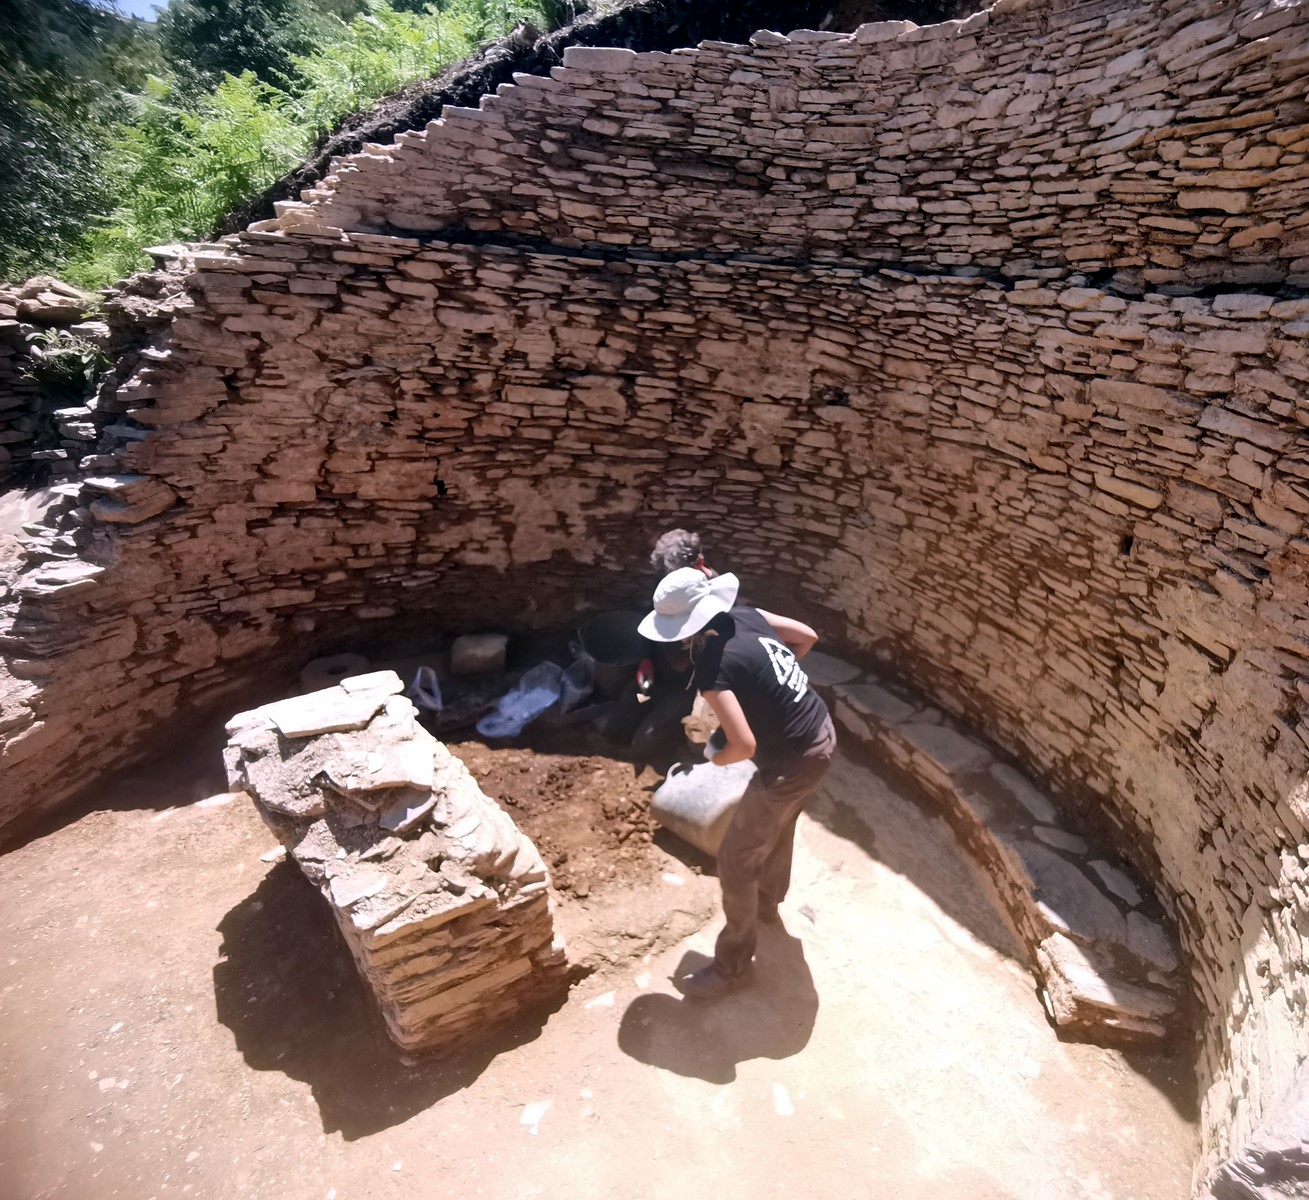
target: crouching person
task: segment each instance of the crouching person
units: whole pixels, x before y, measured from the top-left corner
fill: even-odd
[[[688,648],[693,664],[693,682],[717,715],[725,744],[711,753],[717,766],[753,759],[758,770],[737,808],[717,856],[725,920],[711,964],[674,982],[687,997],[709,998],[732,990],[746,978],[755,949],[759,920],[775,922],[790,881],[795,826],[798,816],[825,776],[836,744],[832,720],[798,662],[817,642],[815,630],[800,622],[735,603],[739,584],[731,573],[711,579],[693,566],[673,571],[662,579],[654,595],[654,610],[641,622],[640,633],[654,641],[679,642]]]

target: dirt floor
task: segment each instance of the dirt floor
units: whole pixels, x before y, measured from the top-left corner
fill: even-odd
[[[703,863],[662,834],[646,842],[644,823],[621,837],[646,783],[631,768],[582,753],[573,762],[464,748],[491,791],[502,779],[511,811],[578,869],[557,916],[574,954],[593,969],[557,1011],[526,1020],[493,1043],[441,1060],[410,1060],[389,1044],[322,901],[290,864],[264,861],[275,843],[248,803],[224,798],[216,729],[203,730],[191,746],[106,789],[91,808],[0,859],[0,1196],[5,1200],[159,1200],[171,1196],[253,1200],[395,1200],[432,1196],[624,1198],[702,1193],[725,1197],[911,1197],[915,1200],[1182,1200],[1195,1147],[1187,1063],[1060,1043],[1047,1025],[1008,935],[944,827],[866,767],[840,758],[798,836],[794,892],[761,945],[754,987],[712,1005],[682,1002],[667,980],[712,949],[718,887]],[[591,895],[579,896],[576,880],[590,875]]]

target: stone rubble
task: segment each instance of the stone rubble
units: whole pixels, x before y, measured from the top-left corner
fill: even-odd
[[[0,488],[27,476],[39,461],[57,476],[71,471],[81,453],[89,450],[99,434],[86,420],[90,411],[79,406],[55,410],[32,372],[43,334],[52,329],[70,333],[102,347],[108,340],[108,328],[101,322],[84,320],[92,298],[52,277],[38,276],[20,285],[0,285]]]
[[[524,1012],[554,1002],[568,986],[568,966],[562,941],[555,936],[547,870],[535,848],[503,810],[482,792],[461,762],[420,726],[398,676],[386,671],[346,678],[339,685],[237,714],[229,721],[226,760],[230,788],[247,794],[301,871],[323,894],[397,1045],[408,1051],[431,1051],[464,1044]]]

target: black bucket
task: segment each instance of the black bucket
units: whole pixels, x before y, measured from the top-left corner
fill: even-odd
[[[583,650],[593,658],[596,664],[596,690],[602,695],[616,699],[634,679],[636,665],[650,653],[648,645],[637,629],[643,615],[629,612],[606,612],[591,618],[578,629],[578,637]]]

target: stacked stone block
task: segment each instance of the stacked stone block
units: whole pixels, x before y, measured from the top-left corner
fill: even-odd
[[[1309,66],[1309,17],[1301,4],[1002,0],[988,12],[922,29],[904,21],[865,25],[852,35],[799,31],[788,38],[761,31],[749,46],[713,42],[671,54],[572,46],[550,78],[518,77],[476,108],[447,108],[441,121],[341,160],[320,186],[279,207],[280,223],[426,234],[456,224],[486,235],[565,246],[861,258],[930,269],[970,266],[1018,279],[1058,268],[1112,274],[1120,285],[1309,282],[1309,108],[1302,83]]]
[[[101,322],[84,320],[90,298],[76,289],[50,277],[36,277],[20,285],[0,286],[0,488],[36,479],[72,474],[82,457],[92,451],[99,434],[89,408],[76,397],[48,396],[37,376],[43,334],[53,330],[74,336],[86,344],[103,347],[108,339],[108,327]]]
[[[418,725],[414,706],[400,694],[403,684],[392,671],[345,679],[340,685],[239,714],[228,721],[228,784],[248,795],[308,879],[319,887],[385,1019],[391,1038],[405,1050],[436,1050],[463,1045],[523,1013],[556,1000],[567,986],[567,963],[562,943],[554,935],[547,871],[535,848],[494,801],[484,795],[462,763]]]
[[[841,732],[891,770],[910,777],[936,803],[982,873],[1029,961],[1048,1015],[1063,1035],[1107,1045],[1156,1046],[1180,1040],[1186,1023],[1179,955],[1158,904],[1112,853],[1069,824],[1069,813],[1025,776],[912,692],[891,689],[855,668],[820,655],[828,672],[839,667],[841,681],[820,686]]]

